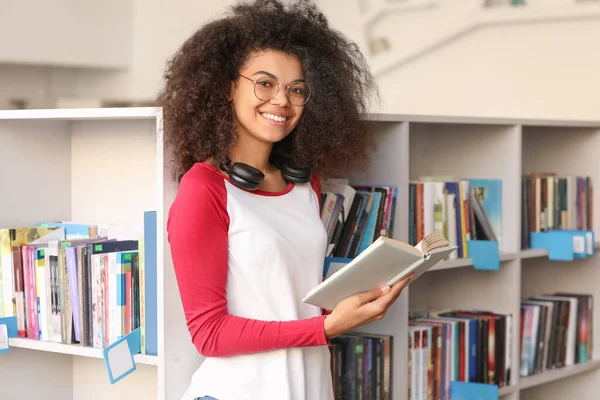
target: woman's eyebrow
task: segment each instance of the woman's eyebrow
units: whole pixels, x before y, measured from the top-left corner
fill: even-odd
[[[260,70],[254,73],[253,76],[256,75],[262,74],[267,76],[277,81],[279,81],[279,79],[273,74],[269,72]],[[298,78],[296,79],[295,79],[291,82],[305,82],[305,79],[303,78]]]

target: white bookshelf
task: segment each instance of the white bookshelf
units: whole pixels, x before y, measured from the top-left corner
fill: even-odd
[[[548,250],[521,250],[521,210],[521,175],[536,171],[549,171],[563,174],[590,175],[594,184],[600,179],[600,163],[594,155],[600,147],[600,121],[581,121],[487,118],[474,118],[458,116],[398,115],[370,115],[379,146],[374,158],[375,162],[367,174],[353,179],[352,183],[384,183],[400,185],[397,224],[393,235],[400,240],[407,240],[408,194],[407,182],[425,175],[502,179],[502,247],[500,253],[500,269],[496,271],[480,271],[473,268],[471,258],[444,261],[409,287],[383,321],[363,327],[361,331],[383,333],[394,332],[394,364],[393,399],[406,400],[407,372],[407,315],[409,311],[456,308],[477,308],[520,315],[520,300],[526,296],[558,290],[567,290],[590,293],[597,299],[600,295],[598,256],[570,262],[555,262],[548,260]],[[513,326],[511,385],[500,389],[499,394],[504,399],[562,399],[567,398],[594,399],[599,389],[600,365],[598,350],[594,350],[593,360],[587,363],[550,371],[529,377],[519,377],[519,320]],[[598,249],[599,219],[595,212],[594,227]],[[596,343],[600,338],[600,330],[595,329],[593,339]],[[597,322],[599,315],[597,306],[593,317]],[[595,195],[594,207],[599,204]]]
[[[167,213],[176,193],[176,185],[171,179],[168,154],[163,154],[161,109],[152,108],[128,108],[124,109],[97,109],[0,111],[0,182],[3,189],[0,198],[0,226],[23,225],[53,219],[141,225],[143,211],[153,209],[158,211],[158,321],[159,356],[136,355],[137,370],[114,386],[109,384],[100,350],[24,339],[10,339],[11,351],[0,356],[0,382],[4,399],[38,398],[88,400],[111,398],[178,399],[187,387],[191,375],[202,360],[191,342],[185,323],[165,234]],[[547,251],[520,249],[520,174],[538,170],[592,176],[594,183],[600,182],[600,165],[595,155],[600,147],[600,121],[549,121],[441,116],[368,115],[378,146],[367,172],[351,178],[352,183],[387,184],[399,186],[393,235],[400,240],[408,240],[408,182],[422,175],[453,175],[457,177],[481,177],[503,179],[503,237],[499,271],[475,271],[469,258],[443,262],[406,289],[384,319],[363,327],[361,331],[393,335],[393,400],[407,400],[407,327],[409,310],[443,307],[485,308],[518,316],[521,297],[553,290],[573,290],[589,292],[600,298],[598,256],[566,263],[549,261]],[[592,362],[524,378],[518,377],[519,355],[518,341],[513,339],[511,385],[500,390],[502,399],[564,399],[577,392],[577,399],[593,399],[600,388],[600,355],[596,348]],[[513,325],[513,338],[518,338],[518,317]],[[594,343],[600,342],[600,329],[594,329]],[[600,321],[599,307],[595,307],[593,321]],[[598,236],[599,216],[596,212],[594,227]]]
[[[163,197],[162,114],[157,108],[133,109],[22,110],[14,111],[0,111],[0,182],[3,189],[0,198],[0,227],[28,226],[45,220],[67,220],[126,225],[143,225],[143,211],[158,210],[158,233],[163,231]],[[176,397],[170,385],[164,385],[167,367],[172,362],[164,357],[172,349],[164,344],[164,327],[171,323],[165,313],[162,238],[159,234],[158,277],[159,356],[136,354],[136,372],[114,385],[110,385],[100,349],[20,338],[10,338],[10,351],[0,357],[0,383],[3,399],[35,398],[54,399],[104,399],[108,396],[118,399],[141,398],[165,399]]]

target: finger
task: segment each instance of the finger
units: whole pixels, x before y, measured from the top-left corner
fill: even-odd
[[[372,303],[377,307],[383,307],[386,311],[390,307],[393,302],[399,297],[403,289],[408,282],[410,278],[410,276],[393,285],[391,289],[387,294],[383,295],[377,299],[373,300]]]
[[[414,278],[415,274],[413,271],[412,273],[395,284],[394,286],[401,286],[401,288],[403,288]]]
[[[357,294],[360,304],[365,304],[379,298],[383,295],[388,294],[391,290],[390,286],[386,285],[382,285],[384,286],[377,288]]]
[[[406,277],[392,286],[390,292],[383,296],[382,297],[390,298],[391,297],[394,301],[401,293],[401,292],[408,283],[413,276],[414,278],[414,273],[412,273],[412,274]]]
[[[380,297],[370,301],[360,307],[363,312],[365,312],[367,316],[370,316],[366,323],[372,322],[378,319],[378,315],[386,313],[388,309],[400,295],[402,290],[414,276],[414,272],[411,274],[392,286],[389,292],[380,296]]]

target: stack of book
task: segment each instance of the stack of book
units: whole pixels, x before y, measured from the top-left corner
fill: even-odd
[[[16,316],[18,337],[67,344],[74,344],[96,348],[104,348],[136,329],[140,328],[142,354],[157,355],[157,297],[156,280],[157,260],[156,237],[156,212],[151,211],[144,213],[144,224],[140,227],[127,227],[91,225],[68,222],[43,222],[35,226],[0,228],[0,306],[1,317]]]
[[[478,310],[453,310],[449,311],[430,312],[420,315],[412,313],[409,323],[408,348],[409,399],[450,399],[450,382],[455,381],[491,384],[501,387],[510,385],[511,367],[511,352],[513,316],[509,314]]]
[[[589,176],[560,176],[555,173],[533,173],[522,177],[522,222],[521,226],[522,238],[521,249],[531,249],[530,232],[544,232],[554,230],[593,230],[593,189],[591,180]]]
[[[393,186],[350,186],[347,180],[340,179],[336,180],[323,181],[321,193],[321,218],[327,232],[329,245],[327,251],[327,256],[331,257],[352,259],[358,255],[380,236],[393,237],[393,225],[398,189]]]
[[[469,258],[468,240],[490,240],[498,242],[499,251],[502,251],[502,180],[490,179],[464,179],[453,181],[451,177],[441,178],[423,177],[416,181],[409,182],[409,244],[415,245],[432,232],[439,232],[447,238],[451,246],[458,246],[457,251],[451,254],[449,258]]]
[[[391,336],[355,333],[348,333],[332,339],[329,346],[331,354],[331,365],[334,399],[339,400],[374,400],[378,399],[385,400],[392,400],[392,379],[393,341]]]
[[[560,292],[549,295],[543,295],[532,297],[521,302],[521,313],[520,376],[528,376],[536,374],[552,369],[570,366],[588,361],[592,358],[593,346],[593,295],[584,294]]]

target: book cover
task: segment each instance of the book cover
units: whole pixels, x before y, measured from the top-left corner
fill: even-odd
[[[470,190],[474,193],[482,207],[491,225],[498,242],[499,249],[502,249],[502,184],[501,180],[493,179],[467,179],[469,182]]]

